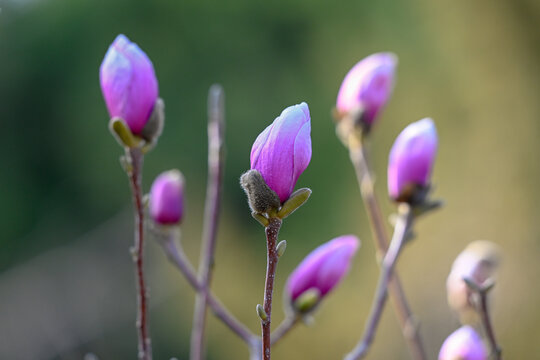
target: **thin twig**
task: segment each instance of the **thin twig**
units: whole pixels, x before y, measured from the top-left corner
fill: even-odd
[[[272,346],[278,343],[284,336],[288,334],[288,332],[294,328],[294,326],[298,324],[300,320],[300,317],[295,315],[288,315],[282,322],[271,334],[271,344]]]
[[[135,267],[137,290],[137,316],[136,325],[138,333],[138,358],[142,360],[152,360],[151,347],[151,341],[148,329],[148,304],[148,294],[145,283],[143,262],[144,244],[144,211],[142,199],[141,180],[142,176],[143,154],[139,148],[133,148],[126,151],[126,157],[129,162],[130,167],[128,172],[132,193],[134,208],[135,219],[134,246],[131,251]]]
[[[353,351],[350,352],[345,358],[345,360],[355,360],[363,358],[367,353],[373,341],[380,318],[381,317],[388,294],[387,287],[392,276],[393,271],[407,234],[412,224],[412,216],[410,208],[407,204],[400,204],[398,211],[399,216],[395,226],[394,233],[390,246],[382,262],[382,268],[381,273],[377,287],[376,294],[372,305],[372,309],[365,328],[364,335]]]
[[[282,220],[276,217],[269,218],[269,225],[265,228],[265,232],[267,241],[267,267],[265,284],[264,301],[263,309],[266,314],[266,319],[261,319],[262,337],[262,344],[263,360],[270,360],[271,356],[271,322],[272,300],[275,276],[278,259],[276,247],[279,232],[282,222]]]
[[[480,313],[485,332],[489,342],[492,354],[495,360],[502,360],[502,349],[498,344],[495,336],[488,309],[487,298],[487,291],[481,291],[480,294]]]
[[[219,217],[223,169],[224,117],[224,101],[223,90],[220,85],[214,85],[210,88],[208,102],[208,178],[201,251],[198,274],[202,288],[209,288],[211,279]],[[200,360],[205,357],[204,340],[207,299],[207,292],[198,292],[196,297],[191,337],[190,360]]]
[[[495,360],[502,360],[502,349],[498,344],[495,335],[489,312],[487,295],[494,286],[495,282],[491,279],[486,280],[483,284],[479,285],[472,279],[467,277],[463,279],[468,287],[477,297],[473,297],[473,302],[480,316],[484,330],[490,346],[491,354]]]
[[[365,142],[355,144],[349,147],[350,151],[350,158],[355,170],[365,207],[367,211],[375,241],[377,252],[377,258],[382,259],[388,248],[388,236],[379,203],[374,190],[374,181],[371,173],[371,169],[367,152],[366,153]],[[418,323],[412,312],[407,300],[406,296],[397,272],[394,272],[389,284],[388,290],[394,309],[413,358],[419,360],[427,360],[427,358],[419,331]]]
[[[222,321],[227,327],[244,341],[251,347],[257,346],[261,343],[256,335],[252,333],[249,329],[231,314],[226,308],[209,289],[202,286],[199,282],[195,271],[185,254],[181,246],[175,242],[175,238],[173,233],[169,232],[163,239],[159,239],[159,243],[162,247],[168,259],[184,276],[190,285],[198,292],[205,292],[207,296],[207,302],[216,317]]]
[[[262,354],[261,349],[262,351],[261,343],[261,339],[257,337],[256,342],[254,342],[254,344],[249,346],[249,359],[252,360],[261,360],[262,356]]]

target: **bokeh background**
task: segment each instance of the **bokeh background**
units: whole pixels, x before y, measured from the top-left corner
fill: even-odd
[[[330,114],[341,80],[352,65],[374,51],[394,51],[400,58],[396,91],[375,130],[371,149],[378,181],[376,189],[387,215],[395,209],[385,196],[387,154],[395,137],[406,124],[427,116],[433,117],[439,130],[440,149],[434,173],[435,195],[445,200],[445,208],[417,222],[417,239],[407,247],[398,266],[431,358],[435,359],[443,339],[459,325],[446,305],[445,279],[455,256],[473,239],[490,239],[501,246],[505,255],[492,305],[496,331],[507,359],[540,359],[540,288],[539,155],[540,145],[540,4],[537,0],[371,1],[289,0],[285,1],[137,0],[99,1],[87,0],[5,0],[0,3],[0,164],[0,359],[79,359],[91,352],[103,360],[136,358],[134,279],[128,249],[132,242],[132,222],[128,182],[117,161],[122,152],[107,130],[108,117],[99,88],[98,68],[108,47],[118,33],[124,33],[143,48],[154,63],[166,109],[166,127],[158,147],[145,159],[144,188],[164,169],[181,168],[187,180],[187,213],[183,227],[185,248],[195,264],[198,257],[206,178],[206,98],[209,85],[219,81],[226,91],[227,145],[223,208],[212,288],[229,308],[254,331],[260,329],[254,309],[262,299],[265,265],[265,243],[262,229],[251,217],[237,178],[249,165],[249,152],[254,138],[287,106],[306,100],[312,115],[313,159],[297,184],[314,190],[309,202],[285,222],[280,238],[289,240],[287,251],[278,268],[274,324],[282,319],[282,291],[287,275],[312,248],[340,234],[355,233],[364,241],[347,279],[319,310],[312,327],[300,326],[273,350],[275,359],[340,359],[360,338],[375,287],[377,270],[370,230],[347,153],[335,136]],[[150,238],[147,247],[152,306],[150,315],[155,359],[187,358],[194,292],[168,263]],[[390,308],[386,309],[370,359],[409,359],[408,352]],[[209,359],[247,359],[243,343],[210,315],[208,323]]]

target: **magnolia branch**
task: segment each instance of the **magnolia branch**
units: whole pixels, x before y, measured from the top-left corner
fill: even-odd
[[[390,246],[382,262],[382,269],[371,311],[367,321],[363,337],[354,349],[345,358],[345,360],[356,360],[365,357],[373,341],[387,298],[388,292],[387,288],[393,273],[394,268],[409,230],[412,224],[412,216],[409,204],[401,203],[398,209],[398,219],[395,226],[394,233]]]

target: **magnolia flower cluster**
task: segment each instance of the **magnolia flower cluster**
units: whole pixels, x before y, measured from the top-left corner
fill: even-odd
[[[310,161],[312,153],[310,131],[311,133],[310,113],[307,103],[301,103],[287,108],[257,137],[252,147],[250,159],[251,169],[259,172],[264,182],[277,196],[280,202],[284,203],[290,198],[299,177],[307,167]],[[347,272],[349,268],[351,260],[359,245],[359,241],[353,234],[336,238],[318,247],[303,260],[288,278],[286,289],[290,304],[294,311],[303,312],[312,310],[340,281]],[[311,294],[311,298],[302,297],[307,293]],[[303,299],[305,303],[299,303],[298,299]]]
[[[394,201],[414,202],[416,191],[426,190],[429,186],[431,174],[438,146],[438,140],[435,125],[431,119],[427,118],[411,124],[404,129],[395,141],[390,152],[388,170],[388,189],[389,195]],[[357,112],[361,114],[360,120],[366,128],[371,127],[390,98],[394,86],[397,57],[391,53],[376,53],[358,62],[348,73],[342,83],[337,97],[336,108],[341,117],[348,114],[354,117]]]
[[[305,201],[311,192],[308,188],[293,192],[299,178],[309,165],[312,155],[310,110],[306,102],[287,107],[256,139],[250,153],[250,171],[241,180],[248,197],[255,197],[249,202],[255,216],[263,225],[273,217],[283,218],[278,211],[290,207],[289,213]],[[133,135],[144,138],[158,103],[158,84],[152,63],[142,50],[123,35],[119,35],[110,46],[100,67],[100,84],[110,117],[121,119]],[[286,295],[290,307],[295,313],[303,315],[313,310],[340,282],[349,270],[353,258],[360,245],[359,239],[352,234],[335,238],[313,250],[290,275],[286,284]],[[388,194],[392,200],[416,205],[418,194],[429,190],[438,144],[437,132],[433,121],[428,117],[407,126],[396,139],[389,154],[388,171]],[[355,64],[346,76],[339,90],[336,106],[338,114],[361,121],[363,129],[370,129],[389,100],[394,87],[397,58],[393,53],[376,53]],[[177,169],[160,174],[152,184],[149,199],[149,215],[157,225],[180,225],[184,214],[184,178]],[[444,343],[438,360],[485,360],[487,356],[481,339],[472,327],[464,326],[452,334]],[[448,281],[449,302],[457,307],[468,305],[469,296],[461,280],[465,274],[480,282],[485,281],[484,267],[469,253],[457,259]],[[294,199],[300,199],[297,204],[290,205]]]
[[[312,153],[311,142],[311,122],[309,108],[305,102],[287,108],[258,136],[253,145],[250,157],[251,169],[259,172],[266,184],[277,196],[282,204],[287,201],[292,194],[297,181],[310,162]],[[123,35],[119,35],[110,47],[106,54],[100,69],[100,80],[104,97],[111,118],[118,117],[124,120],[133,134],[140,134],[146,125],[155,104],[158,95],[157,82],[152,64],[144,52],[135,44],[131,42]],[[318,302],[336,286],[347,272],[352,258],[359,245],[359,240],[351,234],[334,239],[316,249],[306,257],[291,275],[287,283],[287,290],[292,304],[308,290],[316,290]],[[161,173],[152,184],[149,200],[149,214],[156,223],[163,225],[172,225],[181,223],[184,210],[183,200],[184,182],[182,174],[177,169]]]
[[[100,83],[109,114],[111,118],[119,118],[123,120],[134,135],[142,135],[150,119],[158,98],[158,85],[152,62],[144,52],[124,35],[120,34],[116,38],[107,51],[100,68]],[[152,186],[150,196],[150,215],[155,222],[164,225],[178,224],[181,220],[183,215],[183,191],[184,183],[182,174],[176,170],[171,170],[157,177]]]
[[[124,120],[133,134],[141,134],[150,117],[158,96],[158,86],[152,62],[140,48],[123,35],[119,35],[109,48],[100,68],[100,81],[104,98],[111,118],[118,117]],[[258,171],[270,189],[276,193],[282,204],[289,198],[300,175],[307,167],[311,158],[311,126],[309,109],[306,102],[286,108],[257,138],[251,150],[251,168]],[[406,127],[396,140],[390,153],[388,171],[388,189],[390,197],[397,201],[407,201],[416,188],[428,187],[433,164],[437,149],[437,134],[432,119],[423,119]],[[371,125],[389,99],[393,88],[397,58],[393,53],[376,53],[357,63],[348,73],[339,90],[336,106],[338,110],[343,113],[361,109],[364,121]]]

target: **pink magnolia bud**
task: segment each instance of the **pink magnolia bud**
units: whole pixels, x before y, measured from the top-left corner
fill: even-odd
[[[441,348],[439,355],[439,360],[488,360],[488,354],[481,338],[473,328],[469,326],[464,326],[453,332],[447,339],[446,339]]]
[[[150,209],[150,217],[156,222],[163,225],[168,225],[180,223],[183,215],[183,198],[184,180],[182,174],[177,170],[170,170],[159,175],[152,184],[149,203]]]
[[[357,63],[347,74],[343,81],[338,94],[336,105],[338,112],[344,114],[360,110],[363,112],[362,119],[368,126],[372,124],[381,110],[386,104],[390,97],[394,86],[395,70],[397,63],[397,58],[395,54],[391,53],[377,53],[369,56]]]
[[[334,239],[318,247],[309,254],[297,267],[290,275],[287,282],[286,287],[291,304],[308,290],[316,290],[320,299],[332,290],[340,281],[348,271],[353,256],[361,243],[356,236],[350,235],[346,235]]]
[[[433,121],[429,118],[425,118],[409,125],[401,132],[395,141],[390,152],[388,170],[388,189],[390,197],[397,201],[407,201],[413,194],[417,188],[424,188],[428,186],[430,182],[431,173],[437,150],[438,143],[437,132]]]
[[[107,51],[100,68],[100,81],[103,95],[111,118],[120,117],[126,122],[133,134],[140,134],[150,117],[158,96],[158,86],[152,63],[145,53],[134,43],[130,42],[128,38],[121,34],[116,38]]]
[[[251,169],[259,172],[270,189],[276,193],[282,203],[289,199],[299,177],[309,164],[312,153],[310,132],[311,132],[309,107],[305,102],[286,108],[257,138],[253,144],[250,157]]]

